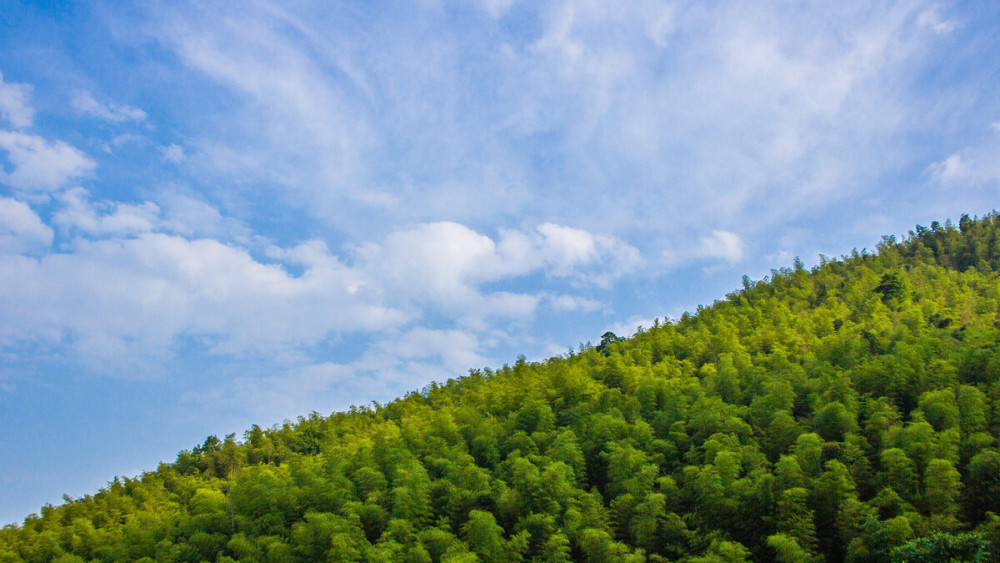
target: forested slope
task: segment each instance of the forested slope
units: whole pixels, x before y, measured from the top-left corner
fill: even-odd
[[[678,321],[661,323],[623,341],[610,334],[570,356],[477,371],[388,403],[325,416],[314,414],[272,429],[251,428],[241,440],[213,438],[137,479],[116,480],[97,494],[50,508],[0,532],[0,561],[588,561],[769,561],[1000,560],[1000,328],[1000,216],[918,229],[903,241],[884,238],[875,251],[826,260],[814,269],[786,268]]]

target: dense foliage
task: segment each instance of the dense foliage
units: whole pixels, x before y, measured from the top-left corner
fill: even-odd
[[[744,289],[675,322],[658,323],[625,341],[612,334],[565,357],[476,371],[389,403],[321,417],[318,413],[272,429],[251,428],[241,440],[213,438],[137,479],[116,479],[97,494],[52,507],[0,532],[0,561],[624,561],[873,561],[1000,560],[1000,283],[999,215],[918,229],[903,241],[885,237],[875,253],[857,252],[807,270],[799,263],[756,283],[744,278]]]

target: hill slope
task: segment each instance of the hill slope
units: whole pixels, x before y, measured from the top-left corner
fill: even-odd
[[[921,556],[997,560],[1000,540],[1000,364],[1000,217],[919,228],[903,241],[885,238],[874,253],[855,253],[808,270],[797,264],[707,307],[622,340],[611,334],[571,356],[478,371],[391,402],[324,417],[314,414],[272,429],[251,428],[241,440],[213,438],[137,479],[115,480],[99,493],[52,508],[0,532],[0,561],[567,561],[905,560]]]

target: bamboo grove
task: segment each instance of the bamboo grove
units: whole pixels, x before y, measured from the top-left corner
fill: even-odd
[[[241,436],[214,437],[136,479],[116,479],[95,494],[50,507],[0,531],[0,561],[383,561],[387,562],[618,561],[1000,561],[1000,215],[918,228],[900,241],[886,236],[876,249],[780,270],[678,320],[658,322],[626,340],[606,333],[599,344],[541,362],[518,361],[498,369],[476,370],[393,401],[322,416],[316,413],[266,430],[255,426]]]

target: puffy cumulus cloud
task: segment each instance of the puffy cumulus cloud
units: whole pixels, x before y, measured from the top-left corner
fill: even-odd
[[[34,110],[28,102],[28,97],[31,91],[31,87],[25,84],[9,83],[4,82],[2,73],[0,73],[0,114],[12,127],[19,128],[31,127],[34,117]]]
[[[83,91],[76,92],[71,100],[72,107],[85,114],[106,120],[115,122],[132,121],[144,121],[147,117],[145,112],[138,108],[126,105],[121,105],[109,102],[100,102],[95,99],[91,93]]]
[[[606,249],[598,249],[599,243],[605,246],[613,246],[613,241],[606,239],[599,239],[590,233],[582,230],[548,223],[538,226],[538,231],[544,238],[540,249],[545,260],[554,265],[556,273],[570,272],[574,267],[591,262],[599,257]]]
[[[334,331],[374,331],[406,320],[405,316],[367,293],[359,277],[330,255],[319,258],[299,276],[292,276],[279,264],[265,264],[254,259],[247,250],[208,239],[191,240],[162,233],[142,233],[132,237],[97,240],[75,239],[71,252],[46,255],[38,259],[16,256],[3,256],[0,325],[0,340],[6,345],[27,340],[46,343],[72,342],[78,355],[93,366],[114,365],[116,355],[156,357],[172,354],[179,338],[195,338],[211,352],[240,356],[259,354],[272,357],[324,340]]]
[[[0,171],[0,181],[17,189],[28,191],[52,191],[63,187],[72,181],[91,172],[97,166],[94,162],[77,149],[61,141],[48,141],[39,136],[9,131],[0,131],[0,150],[5,151],[13,168],[11,172]]]
[[[664,263],[669,266],[676,266],[697,261],[706,261],[723,262],[731,265],[742,261],[745,257],[745,244],[742,238],[734,232],[723,230],[712,230],[709,234],[700,236],[697,241],[685,247],[681,246],[664,251],[663,256]],[[709,267],[715,269],[718,265]]]
[[[956,153],[941,161],[933,163],[924,171],[942,183],[951,183],[963,177],[968,175],[968,166],[964,163],[960,154]]]
[[[942,186],[953,188],[976,188],[1000,182],[1000,128],[995,124],[990,124],[990,134],[976,143],[937,162],[931,164],[925,170],[925,174]]]
[[[721,259],[732,264],[743,260],[744,256],[744,243],[740,236],[732,232],[720,230],[713,230],[711,234],[701,238],[699,244],[693,251],[693,256],[697,258],[716,259]]]
[[[355,249],[360,267],[371,272],[373,278],[385,280],[393,292],[407,296],[415,301],[436,304],[448,310],[468,310],[488,314],[524,315],[531,312],[539,298],[496,291],[485,299],[478,288],[483,284],[539,272],[552,276],[604,283],[635,267],[640,259],[639,250],[615,238],[548,223],[541,225],[533,232],[502,230],[496,240],[457,223],[436,222],[389,234],[381,244],[368,244]]]
[[[439,222],[419,226],[409,231],[399,231],[389,234],[381,245],[367,245],[359,249],[359,254],[370,267],[379,269],[384,278],[401,287],[407,287],[432,299],[449,299],[471,291],[470,282],[484,281],[505,274],[502,270],[509,266],[499,261],[496,252],[496,245],[493,240],[462,225],[449,222]]]
[[[46,248],[53,242],[53,232],[26,203],[10,198],[0,197],[0,253],[8,253],[15,254],[25,252],[30,252]]]
[[[640,250],[623,241],[608,235],[596,235],[584,230],[546,223],[538,227],[538,233],[543,237],[539,247],[544,261],[551,269],[552,275],[563,276],[574,276],[579,280],[592,282],[603,287],[608,287],[615,279],[639,266],[642,262]],[[593,265],[601,266],[595,271],[587,268]],[[574,274],[582,269],[584,273],[580,275]]]
[[[437,330],[418,327],[408,331],[397,338],[382,341],[379,345],[381,352],[389,357],[394,357],[404,361],[425,360],[438,357],[440,365],[459,376],[470,368],[483,366],[488,360],[479,353],[481,349],[478,337],[474,333],[458,330]]]
[[[503,231],[496,240],[457,223],[433,223],[391,233],[380,242],[356,247],[346,262],[319,239],[292,246],[261,245],[254,236],[231,224],[207,203],[179,193],[156,204],[148,201],[136,204],[92,200],[84,188],[72,188],[56,195],[52,221],[64,239],[56,250],[50,248],[54,233],[27,205],[12,199],[0,200],[0,226],[3,250],[0,279],[0,346],[16,352],[20,343],[33,342],[55,349],[64,345],[88,365],[103,371],[140,369],[142,360],[171,358],[182,346],[194,345],[210,354],[233,357],[309,358],[309,348],[334,341],[344,333],[396,334],[378,347],[393,346],[392,356],[426,371],[431,364],[451,369],[481,361],[479,336],[507,323],[528,319],[544,301],[556,312],[597,310],[599,303],[582,297],[552,293],[528,283],[520,293],[491,285],[537,274],[560,279],[586,279],[589,270],[599,270],[602,276],[617,276],[637,251],[612,238],[548,223],[531,232]],[[199,236],[185,227],[200,221],[223,238]],[[462,329],[441,329],[422,324],[424,316],[434,316]],[[447,342],[463,344],[449,349]]]

